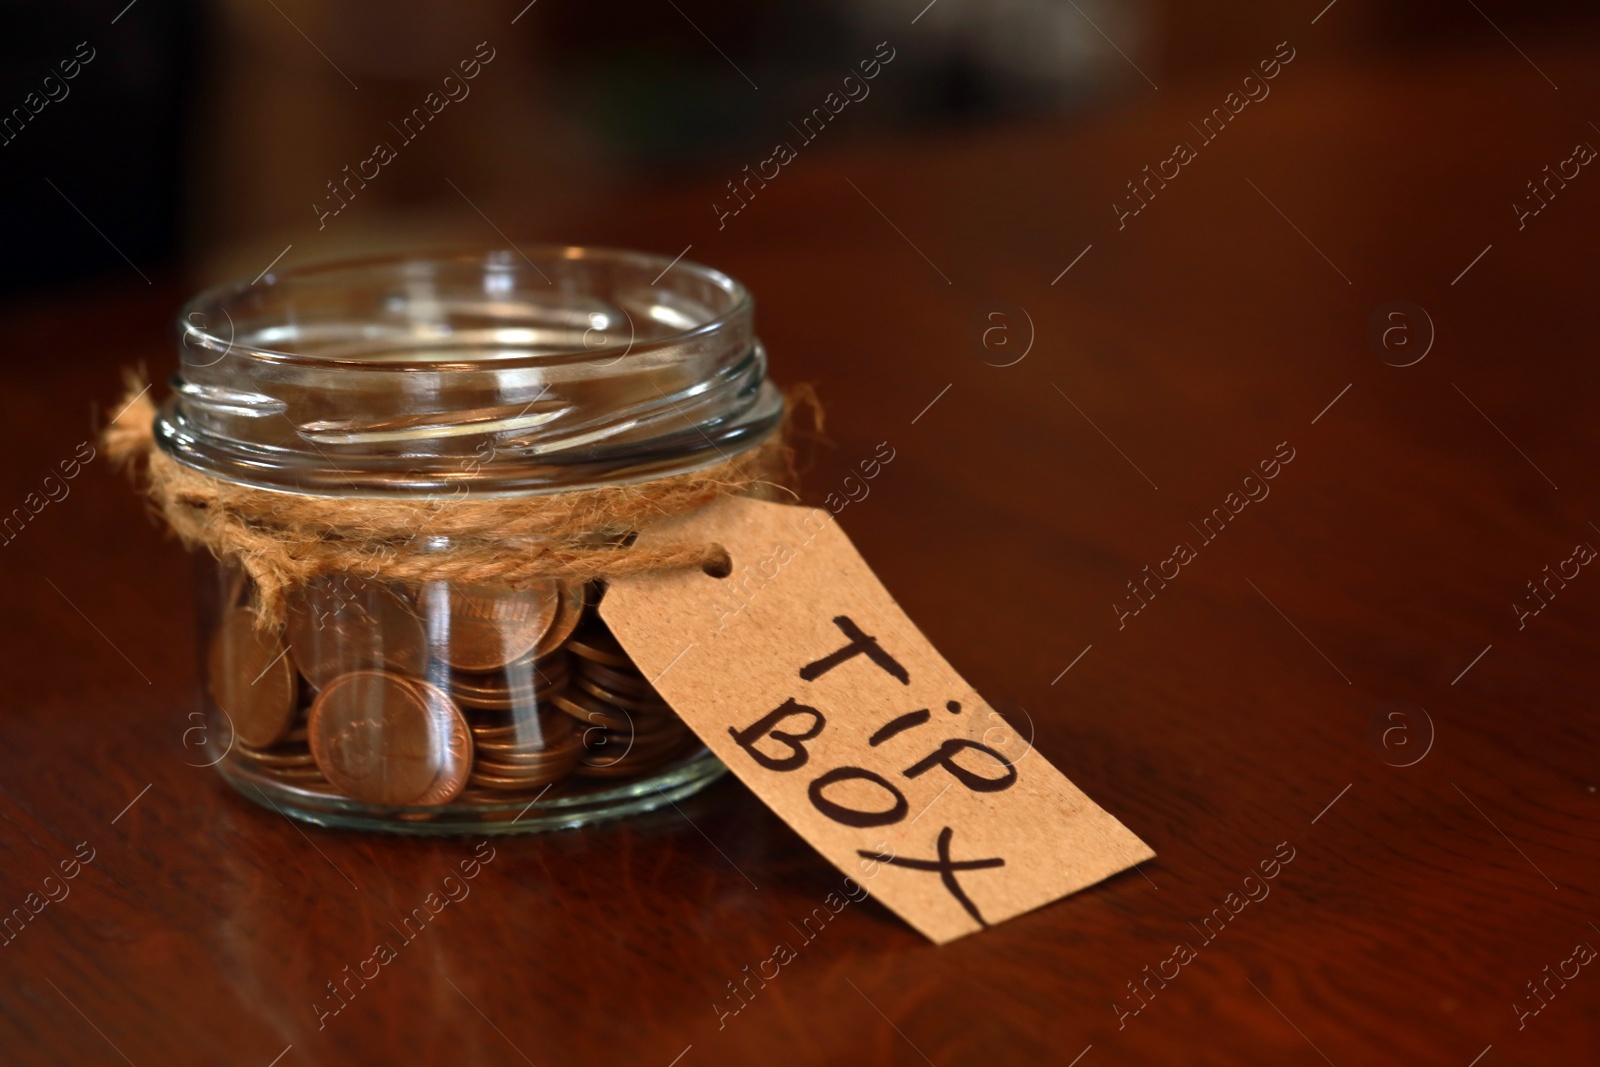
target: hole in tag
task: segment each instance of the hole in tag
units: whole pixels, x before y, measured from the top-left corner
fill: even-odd
[[[714,543],[713,547],[718,554],[718,558],[711,560],[702,566],[703,572],[712,578],[724,579],[730,576],[732,571],[732,559],[724,546]]]

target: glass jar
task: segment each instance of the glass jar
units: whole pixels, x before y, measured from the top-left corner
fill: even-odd
[[[629,252],[555,247],[512,252],[370,259],[296,269],[204,293],[184,309],[178,325],[181,363],[173,394],[156,413],[154,442],[167,456],[220,482],[284,494],[285,507],[307,496],[358,502],[500,500],[646,482],[714,466],[768,441],[782,420],[783,399],[769,381],[747,291],[727,275],[688,262]],[[526,831],[571,826],[654,808],[699,790],[724,772],[619,647],[595,612],[605,582],[551,578],[509,589],[491,581],[393,580],[381,564],[317,573],[285,590],[281,623],[264,624],[259,591],[239,564],[200,560],[202,687],[215,766],[248,798],[310,823],[424,833]],[[393,558],[424,560],[450,547],[451,537],[424,527],[386,548]]]

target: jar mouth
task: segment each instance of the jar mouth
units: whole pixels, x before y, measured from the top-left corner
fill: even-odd
[[[492,361],[497,368],[509,368],[519,358],[542,364],[619,359],[636,351],[665,348],[717,332],[753,315],[753,299],[742,284],[720,271],[686,259],[614,248],[562,245],[539,245],[506,249],[457,249],[418,253],[394,253],[319,262],[264,274],[253,282],[235,281],[217,285],[192,298],[182,309],[175,325],[184,362],[202,363],[236,353],[280,365],[353,364],[373,369],[423,366],[443,371]],[[624,271],[652,274],[651,290],[670,270],[691,281],[698,298],[685,305],[660,309],[649,321],[658,328],[642,339],[627,306],[620,306],[630,327],[625,340],[616,337],[606,312],[591,310],[589,323],[569,322],[568,327],[582,327],[577,342],[563,345],[528,329],[497,325],[493,355],[484,353],[480,338],[458,336],[448,324],[436,321],[445,301],[435,300],[433,321],[417,313],[427,302],[407,302],[409,326],[435,326],[433,333],[402,340],[395,332],[372,331],[369,319],[367,337],[329,337],[321,329],[321,318],[340,311],[327,298],[362,286],[388,284],[424,293],[453,272],[469,273],[482,270],[485,290],[479,313],[486,321],[495,318],[495,304],[508,297],[548,295],[557,309],[566,293],[568,314],[584,314],[570,306],[574,283]]]
[[[314,264],[210,289],[185,305],[177,323],[180,366],[155,427],[158,444],[181,462],[231,481],[284,491],[349,495],[517,494],[662,477],[714,464],[760,442],[781,421],[782,398],[766,379],[766,355],[753,330],[753,298],[729,275],[678,257],[567,245],[526,248],[387,255]]]

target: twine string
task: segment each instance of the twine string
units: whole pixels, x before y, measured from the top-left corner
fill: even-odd
[[[239,565],[255,583],[258,624],[268,629],[282,626],[288,593],[319,577],[344,573],[372,580],[412,583],[435,581],[523,588],[543,580],[585,581],[721,563],[727,554],[719,544],[681,542],[634,547],[631,536],[643,527],[698,509],[724,496],[784,488],[768,477],[793,467],[781,433],[723,463],[685,474],[623,485],[609,485],[565,492],[486,499],[399,499],[325,496],[268,491],[210,475],[174,459],[157,445],[154,435],[155,406],[142,382],[131,379],[122,409],[102,434],[108,456],[141,482],[153,509],[188,547],[208,549],[219,561]],[[818,425],[821,412],[808,395]],[[429,538],[426,551],[416,542]]]

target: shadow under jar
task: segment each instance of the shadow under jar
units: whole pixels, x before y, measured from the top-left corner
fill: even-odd
[[[560,247],[505,253],[380,258],[297,269],[208,292],[185,308],[179,323],[181,369],[154,425],[157,444],[171,457],[214,478],[286,494],[402,501],[490,500],[648,481],[711,467],[760,444],[778,429],[783,406],[752,328],[752,301],[737,281],[700,265],[630,252]],[[442,581],[388,581],[381,568],[322,575],[288,591],[282,627],[257,626],[256,591],[243,571],[203,556],[200,615],[208,741],[219,772],[245,796],[298,818],[327,825],[426,833],[527,831],[572,826],[658,807],[696,791],[724,772],[617,644],[597,615],[604,584],[549,579],[521,589]],[[423,554],[449,549],[449,539],[420,528],[396,551]]]

